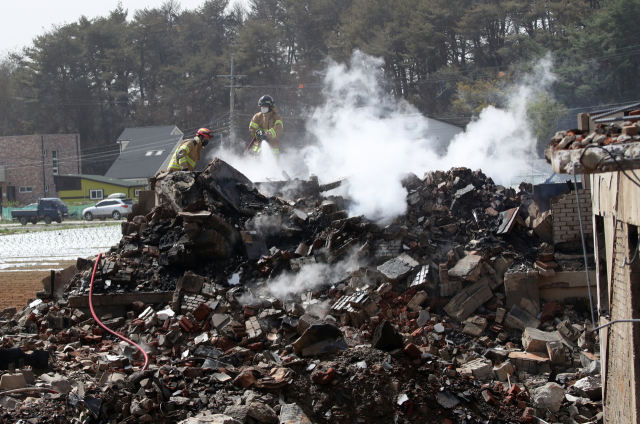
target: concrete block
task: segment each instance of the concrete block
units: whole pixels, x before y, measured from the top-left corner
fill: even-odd
[[[531,391],[531,399],[534,405],[541,410],[547,410],[547,409],[553,413],[557,413],[560,409],[562,403],[564,399],[564,389],[556,383],[548,383]]]
[[[560,341],[550,341],[546,343],[547,353],[549,358],[552,365],[558,365],[562,366],[565,365],[565,345]]]
[[[407,308],[413,311],[418,311],[421,306],[427,299],[427,293],[424,291],[418,291],[409,302],[407,305]]]
[[[199,293],[202,289],[203,285],[205,281],[205,278],[198,275],[190,271],[186,271],[182,278],[182,290],[192,293]]]
[[[540,322],[535,318],[518,306],[514,305],[511,310],[507,315],[504,322],[505,326],[523,331],[528,327],[539,328]]]
[[[548,243],[553,243],[554,232],[553,228],[548,219],[545,218],[549,215],[546,213],[541,215],[537,218],[533,220],[532,227],[533,231],[539,238]]]
[[[524,371],[533,374],[539,374],[551,371],[550,365],[550,361],[546,354],[522,352],[511,352],[509,355],[509,359],[519,371]]]
[[[26,380],[24,374],[4,374],[0,379],[0,389],[6,390],[26,388],[27,386]]]
[[[572,342],[575,342],[580,336],[580,331],[572,326],[569,320],[563,321],[557,326],[558,332]]]
[[[552,342],[560,342],[563,340],[557,331],[549,332],[542,331],[535,328],[527,327],[524,331],[522,337],[522,344],[526,352],[540,352],[544,353],[547,352],[547,343]]]
[[[214,328],[215,328],[219,331],[220,330],[231,321],[231,317],[230,315],[222,314],[214,314],[211,318],[211,323]]]
[[[492,297],[492,293],[487,283],[485,282],[478,282],[464,289],[451,299],[451,300],[444,308],[448,315],[460,321],[464,320],[468,317],[480,306]]]
[[[414,260],[406,254],[404,254],[387,261],[383,264],[377,267],[377,269],[382,275],[385,281],[390,282],[393,284],[397,283],[411,273],[415,268],[419,266],[419,263]]]
[[[458,369],[458,372],[462,375],[472,376],[478,380],[489,378],[493,372],[493,367],[491,361],[485,358],[479,358],[468,362]]]
[[[506,300],[506,305],[507,309],[511,309],[515,305],[520,306],[522,298],[530,299],[536,309],[536,313],[531,315],[537,316],[540,310],[539,302],[538,273],[534,271],[526,271],[528,272],[506,273],[504,277],[504,281]]]
[[[454,267],[448,271],[449,278],[476,282],[478,278],[482,269],[481,262],[482,257],[477,255],[468,255],[458,261]]]
[[[488,323],[486,319],[479,316],[475,316],[467,319],[464,323],[465,325],[462,331],[462,333],[466,334],[472,337],[480,337],[484,332],[486,328]]]
[[[494,366],[493,371],[496,379],[500,381],[508,381],[508,376],[512,376],[515,370],[513,365],[508,361],[506,361],[501,364]]]

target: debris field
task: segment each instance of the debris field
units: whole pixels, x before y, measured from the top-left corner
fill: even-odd
[[[542,212],[526,183],[518,191],[497,185],[480,171],[458,168],[405,177],[407,212],[390,222],[378,223],[348,213],[349,199],[324,194],[345,181],[321,185],[317,179],[255,183],[217,158],[203,172],[158,173],[153,185],[159,202],[155,208],[122,224],[122,239],[101,258],[78,258],[76,265],[43,280],[45,290],[22,309],[9,308],[0,312],[0,390],[0,410],[3,422],[48,423],[381,423],[508,423],[545,421],[567,423],[596,422],[602,415],[599,350],[586,299],[545,300],[539,296],[537,278],[572,267],[576,262],[555,260],[551,212]],[[140,351],[99,328],[89,310],[89,294],[94,269],[92,305],[103,324],[142,346],[150,357],[147,370]]]

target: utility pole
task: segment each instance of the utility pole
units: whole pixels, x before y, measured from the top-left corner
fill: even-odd
[[[230,75],[219,75],[216,77],[225,79],[231,84],[228,86],[230,89],[230,115],[229,119],[230,125],[230,144],[236,144],[235,125],[235,113],[234,109],[235,99],[235,89],[241,86],[236,85],[236,80],[247,76],[245,75],[234,75],[234,54],[232,54],[231,63],[231,71]]]

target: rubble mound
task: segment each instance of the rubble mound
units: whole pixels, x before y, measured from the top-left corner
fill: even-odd
[[[496,185],[481,172],[462,168],[426,173],[422,179],[410,173],[402,182],[407,191],[407,213],[388,223],[375,223],[361,216],[348,216],[348,199],[322,196],[345,181],[320,185],[316,179],[256,184],[218,158],[201,173],[159,173],[154,181],[158,203],[153,209],[122,224],[122,239],[96,264],[96,258],[79,258],[75,267],[44,283],[46,291],[23,309],[2,311],[0,363],[4,370],[0,389],[33,388],[28,394],[6,392],[0,398],[5,420],[15,412],[45,422],[96,422],[273,423],[530,422],[534,415],[553,421],[570,406],[562,395],[569,390],[594,399],[576,401],[583,416],[595,417],[598,412],[596,350],[597,339],[587,330],[593,327],[571,302],[541,300],[537,293],[537,262],[553,269],[553,246],[544,239],[546,220],[525,183],[517,190]],[[142,371],[143,357],[135,348],[102,331],[88,311],[91,272],[95,268],[92,302],[103,324],[142,345],[150,357],[149,369]],[[53,356],[35,361],[26,354],[48,351]]]

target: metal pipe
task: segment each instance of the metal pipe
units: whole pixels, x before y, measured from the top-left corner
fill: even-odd
[[[618,319],[620,320],[615,320],[591,330],[593,332],[595,332],[599,330],[612,325],[613,324],[621,322],[638,323],[640,323],[640,319]]]
[[[579,190],[577,186],[576,164],[574,161],[573,168],[573,173],[576,195],[580,226],[581,236],[583,251],[585,266],[585,270],[587,278],[588,287],[590,304],[590,308],[592,320],[592,324],[595,325],[595,318],[594,311],[590,277],[588,265],[588,260],[586,244],[585,236],[584,231],[584,226],[582,218],[581,206],[580,201]]]

